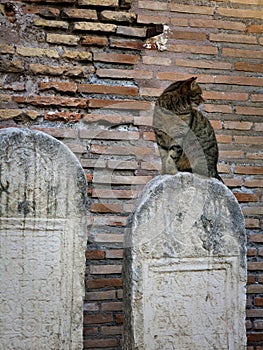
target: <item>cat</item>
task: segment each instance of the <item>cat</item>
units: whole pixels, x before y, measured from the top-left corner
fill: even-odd
[[[213,177],[223,182],[217,171],[218,153],[218,147],[214,131],[208,119],[199,111],[193,108],[204,102],[202,95],[202,90],[196,81],[198,77],[193,77],[189,79],[175,82],[166,88],[156,102],[154,112],[153,121],[153,125],[160,154],[162,163],[162,168],[161,173],[175,175],[178,171],[191,172],[196,173],[208,177]]]

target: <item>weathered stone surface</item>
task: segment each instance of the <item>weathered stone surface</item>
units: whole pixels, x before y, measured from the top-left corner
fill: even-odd
[[[14,349],[19,350],[40,349],[47,350],[54,349],[73,350],[82,349],[82,305],[85,262],[86,224],[86,187],[85,176],[78,161],[65,145],[53,138],[41,132],[11,128],[0,130],[0,245],[1,249],[0,264],[2,286],[1,291],[1,349]]]
[[[136,14],[131,12],[119,11],[113,11],[105,10],[101,12],[102,19],[111,21],[124,22],[132,23],[133,22],[136,20]]]
[[[86,22],[76,22],[73,27],[74,30],[85,31],[100,31],[111,32],[115,32],[117,27],[115,24],[102,23]]]
[[[86,60],[91,60],[92,58],[92,54],[90,52],[78,51],[70,51],[66,50],[62,55],[62,58],[71,59],[73,59],[81,61]]]
[[[34,23],[36,27],[37,26],[49,27],[53,28],[68,29],[69,24],[67,22],[63,21],[49,20],[42,19],[38,18],[40,19],[35,19]]]
[[[51,43],[60,44],[73,45],[77,45],[80,39],[80,37],[74,35],[70,35],[58,34],[48,33],[47,36],[47,42]]]
[[[110,7],[110,6],[114,7],[118,7],[119,3],[118,4],[118,0],[78,0],[78,5],[96,6],[101,6]]]
[[[23,116],[29,117],[31,119],[35,119],[40,116],[40,113],[36,111],[32,110],[16,109],[0,109],[0,120],[5,120]]]
[[[130,227],[127,231],[125,239],[124,278],[124,307],[125,317],[124,350],[193,350],[198,349],[217,350],[245,350],[246,339],[245,335],[246,271],[246,240],[243,216],[237,201],[229,189],[216,179],[205,179],[189,173],[179,173],[173,177],[169,175],[156,177],[146,187],[135,212],[130,221]]]

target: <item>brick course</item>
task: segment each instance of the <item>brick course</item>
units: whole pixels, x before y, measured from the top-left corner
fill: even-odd
[[[214,127],[220,150],[218,169],[226,185],[229,186],[240,203],[245,217],[248,240],[248,303],[247,318],[248,350],[263,350],[263,303],[262,299],[263,289],[262,261],[263,251],[262,189],[263,185],[262,160],[263,128],[262,123],[263,107],[262,80],[263,11],[258,0],[205,1],[188,3],[182,0],[169,2],[150,0],[10,0],[16,10],[10,14],[0,10],[2,28],[1,33],[0,128],[13,126],[30,128],[43,131],[64,142],[77,155],[87,175],[89,202],[89,239],[87,253],[86,291],[84,305],[84,349],[102,349],[121,350],[122,316],[122,291],[121,268],[123,253],[123,238],[128,216],[133,209],[135,199],[139,196],[144,185],[160,172],[160,160],[152,127],[152,114],[155,98],[173,81],[196,76],[204,92],[205,103],[204,112]],[[168,37],[167,50],[145,49],[144,45],[149,28],[154,31],[154,25],[167,24],[171,28]]]

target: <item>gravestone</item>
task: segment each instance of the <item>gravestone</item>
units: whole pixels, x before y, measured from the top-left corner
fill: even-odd
[[[246,340],[245,324],[246,284],[246,240],[243,217],[238,203],[229,189],[216,179],[207,179],[188,173],[179,173],[175,176],[167,175],[154,178],[145,188],[136,210],[131,218],[125,238],[124,279],[124,350],[245,350]]]
[[[85,176],[80,164],[71,151],[59,141],[41,132],[11,128],[0,130],[0,263],[1,285],[0,316],[1,328],[0,349],[31,350],[78,350],[82,349],[82,326],[86,233],[86,187]]]

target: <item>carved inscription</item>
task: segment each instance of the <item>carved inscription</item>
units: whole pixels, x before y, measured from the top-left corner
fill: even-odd
[[[206,179],[190,173],[179,173],[174,176],[168,175],[156,177],[147,185],[126,230],[124,256],[124,350],[246,350],[245,316],[246,296],[246,236],[241,208],[230,190],[216,179]]]
[[[182,350],[195,349],[209,349],[226,350],[234,348],[233,329],[229,326],[234,323],[238,314],[237,301],[229,291],[234,278],[233,269],[236,265],[236,259],[229,259],[225,263],[213,261],[206,259],[188,259],[178,262],[162,261],[155,265],[151,262],[144,272],[144,292],[145,298],[144,311],[149,317],[144,319],[145,325],[145,342],[147,350],[178,349]]]
[[[12,128],[0,131],[0,267],[1,281],[0,304],[0,350],[82,350],[82,305],[85,262],[86,228],[86,183],[84,173],[78,161],[68,148],[55,139],[40,132]]]

